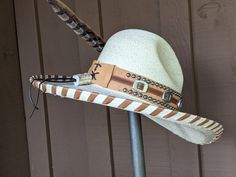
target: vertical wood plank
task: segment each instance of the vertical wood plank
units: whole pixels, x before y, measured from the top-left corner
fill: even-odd
[[[58,97],[55,97],[51,96],[47,96],[48,102],[48,111],[50,126],[51,142],[51,146],[53,166],[53,172],[55,177],[60,177],[69,176],[73,177],[78,176],[88,176],[89,172],[88,170],[87,153],[87,143],[86,138],[84,117],[83,104],[78,102],[66,99],[62,99]],[[41,35],[42,39],[43,61],[45,69],[45,73],[50,74],[72,75],[76,73],[80,72],[79,65],[80,67],[79,54],[77,46],[77,40],[74,34],[53,12],[51,8],[46,1],[38,1],[39,14]],[[73,0],[69,0],[64,2],[74,8],[75,5]]]
[[[174,1],[176,0],[161,0],[160,2],[161,34],[172,46],[180,62],[183,72],[184,76],[184,80],[183,97],[184,105],[183,112],[196,113],[196,99],[195,80],[193,67],[191,41],[191,31],[190,24],[189,7],[188,0]],[[168,137],[169,145],[169,152],[171,167],[171,172],[172,176],[180,176],[189,177],[187,176],[198,177],[200,174],[199,160],[198,157],[198,149],[197,145],[192,144],[176,136],[171,133],[170,132]]]
[[[114,33],[127,28],[138,28],[143,29],[157,33],[161,32],[160,31],[159,4],[157,0],[146,1],[142,0],[136,1],[126,1],[122,0],[118,1],[110,0],[101,1],[104,36],[107,39]],[[148,120],[144,117],[142,117],[142,124],[144,140],[145,152],[147,171],[147,176],[170,176],[170,166],[168,154],[169,154],[168,146],[167,141],[167,131],[153,124],[153,122]],[[130,154],[130,143],[128,125],[128,117],[126,112],[114,109],[111,109],[112,139],[113,137],[114,163],[116,176],[132,176],[132,164]]]
[[[148,30],[160,34],[167,39],[174,48],[178,55],[183,68],[186,80],[185,91],[185,101],[189,106],[184,107],[186,111],[195,112],[195,98],[192,68],[189,25],[188,2],[186,1],[177,2],[173,1],[149,1],[148,3],[143,1],[128,2],[118,1],[103,1],[102,4],[103,13],[104,33],[109,36],[120,29],[131,28],[139,28]],[[198,157],[197,148],[198,147],[186,142],[158,127],[153,126],[151,122],[143,120],[143,126],[145,150],[147,169],[148,176],[162,175],[183,176],[199,176]],[[120,114],[114,113],[111,116],[113,122],[113,116],[118,115],[112,127],[114,143],[114,152],[119,152],[126,153],[124,156],[125,158],[121,159],[120,153],[115,154],[115,166],[119,172],[118,173],[131,173],[132,169],[127,167],[127,164],[122,166],[126,158],[131,160],[128,155],[129,143],[128,136],[122,136],[126,141],[126,143],[117,141],[122,139],[120,131],[122,126],[122,132],[127,132],[127,122],[121,122],[123,123],[120,127],[118,123]],[[125,144],[126,149],[119,149],[118,144]],[[191,163],[191,168],[185,165]],[[127,117],[124,113],[122,116]],[[108,14],[114,14],[112,16]],[[117,109],[116,112],[120,112]]]
[[[31,176],[35,177],[39,177],[43,176],[46,177],[50,177],[48,149],[47,146],[47,138],[45,120],[45,114],[44,105],[42,99],[40,99],[39,104],[40,110],[35,113],[33,118],[29,120],[29,116],[33,108],[32,104],[29,102],[28,93],[29,82],[28,80],[30,76],[34,73],[41,73],[42,69],[40,65],[40,59],[39,40],[37,35],[38,31],[35,21],[35,10],[34,1],[28,0],[21,2],[23,1],[15,0],[15,9],[17,29],[19,50],[22,83],[23,89],[24,104],[26,117],[27,132],[29,151]]]
[[[235,3],[229,0],[225,1],[198,1],[192,0],[190,5],[187,0],[177,2],[173,0],[129,1],[109,1],[105,0],[101,2],[102,14],[99,14],[97,1],[90,2],[83,0],[76,1],[67,0],[66,3],[75,9],[78,14],[91,26],[99,32],[100,27],[98,15],[102,15],[104,36],[107,40],[115,32],[127,28],[140,28],[154,32],[164,37],[174,48],[183,68],[185,79],[184,93],[185,111],[200,114],[222,122],[226,129],[225,138],[210,146],[203,146],[202,151],[203,176],[223,176],[230,177],[234,175],[235,171],[233,167],[235,157],[234,148],[234,116],[235,111],[232,106],[235,98],[235,49],[234,30],[236,22],[232,19],[235,12]],[[48,96],[48,105],[52,143],[53,167],[55,176],[113,176],[115,171],[115,176],[132,176],[132,168],[130,152],[127,112],[111,109],[110,113],[113,142],[110,141],[109,118],[106,108],[99,106]],[[40,29],[42,36],[43,61],[46,73],[70,74],[85,72],[91,63],[91,59],[96,59],[98,54],[83,41],[77,39],[71,30],[64,25],[51,10],[45,1],[38,1],[39,5]],[[145,151],[147,170],[147,176],[200,176],[199,169],[197,147],[169,133],[164,129],[155,125],[150,121],[143,119],[142,124],[144,136]],[[41,73],[40,58],[36,25],[35,27],[34,5],[32,0],[23,5],[21,1],[15,0],[20,57],[26,115],[30,114],[32,106],[28,101],[28,77],[35,73]],[[47,137],[44,118],[47,113],[41,100],[40,103],[40,111],[37,111],[31,120],[27,119],[27,127],[31,168],[32,176],[50,176]],[[191,28],[188,20],[192,20],[194,53],[191,50]],[[194,84],[194,68],[196,72],[197,84],[197,91]],[[112,156],[111,142],[114,153],[114,170],[112,164]],[[188,16],[191,9],[192,19]],[[196,110],[196,102],[200,104]],[[197,100],[195,94],[198,90]],[[194,55],[194,61],[190,58]]]
[[[86,133],[88,148],[88,167],[90,177],[95,177],[100,176],[109,177],[114,176],[113,172],[112,163],[112,153],[110,147],[111,147],[109,127],[109,121],[108,108],[99,105],[89,104],[85,104],[84,109],[84,117],[85,121]],[[100,14],[99,13],[99,6],[98,1],[77,0],[76,3],[76,11],[79,17],[85,21],[91,28],[97,32],[102,32],[101,27],[102,29],[99,19]],[[97,59],[99,54],[96,50],[89,46],[84,41],[79,38],[78,42],[79,52],[80,68],[82,72],[87,72],[89,67],[92,63],[92,61]]]
[[[203,176],[213,177],[218,177],[222,176],[227,177],[234,177],[236,172],[235,165],[236,154],[235,149],[235,137],[234,137],[236,128],[235,125],[235,102],[236,96],[235,92],[236,86],[236,69],[236,60],[235,56],[236,34],[235,30],[236,26],[236,22],[235,18],[236,12],[236,2],[228,0],[223,1],[221,0],[214,1],[202,0],[192,0],[192,18],[194,47],[194,59],[197,78],[198,94],[199,103],[198,108],[200,114],[220,122],[224,125],[225,132],[222,138],[217,142],[211,145],[202,147],[202,152]]]
[[[23,177],[30,177],[29,164],[28,147],[26,134],[26,130],[24,108],[22,95],[22,91],[20,73],[20,69],[17,46],[16,31],[14,12],[14,6],[13,1],[4,0],[0,2],[0,22],[1,20],[0,29],[0,62],[1,60],[0,69],[1,80],[0,89],[0,110],[1,114],[0,119],[1,120],[0,127],[0,171],[0,176],[5,177],[10,177],[14,176]]]

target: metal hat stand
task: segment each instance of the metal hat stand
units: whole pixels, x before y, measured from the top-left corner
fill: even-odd
[[[130,138],[131,144],[131,149],[132,157],[133,169],[134,177],[146,177],[145,162],[144,155],[143,140],[141,128],[141,119],[139,114],[133,112],[129,112],[128,118],[129,120]]]
[[[141,126],[141,119],[140,114],[139,114],[132,112],[128,112],[129,127],[131,146],[132,161],[133,167],[133,171],[134,177],[146,177],[145,161],[144,156],[143,140]],[[102,47],[101,50],[97,50],[100,52],[102,51]],[[105,41],[103,44],[104,47],[105,43]]]
[[[50,5],[51,5],[53,10],[75,33],[81,37],[88,43],[95,48],[99,52],[101,52],[105,43],[105,42],[102,37],[98,35],[87,25],[78,17],[76,15],[71,9],[62,2],[59,0],[47,0]],[[143,144],[141,128],[141,124],[140,115],[136,113],[130,112],[129,113],[129,124],[130,134],[131,148],[133,167],[134,177],[146,177],[144,155]],[[75,29],[74,24],[78,24],[77,25]]]
[[[139,114],[132,112],[128,112],[129,126],[130,137],[131,145],[131,151],[132,157],[133,171],[134,177],[146,177],[145,161],[144,156],[143,140],[141,126],[141,119],[140,114]],[[98,50],[100,52],[103,50],[101,49],[100,51]],[[102,44],[105,45],[105,44],[106,43]]]

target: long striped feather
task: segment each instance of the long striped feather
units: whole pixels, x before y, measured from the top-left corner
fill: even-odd
[[[97,51],[101,52],[105,44],[105,43],[101,36],[100,36],[95,32],[74,13],[69,7],[59,0],[47,0],[48,2],[51,6],[53,10],[58,16],[61,19],[78,35],[83,39],[91,46],[97,49]]]

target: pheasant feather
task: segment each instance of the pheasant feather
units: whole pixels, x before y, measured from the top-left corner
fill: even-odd
[[[58,16],[61,20],[62,20],[78,35],[83,39],[91,46],[97,49],[97,51],[101,52],[105,44],[105,43],[101,36],[100,36],[95,32],[85,23],[67,6],[62,2],[59,0],[47,0],[48,2],[51,6],[53,10]]]

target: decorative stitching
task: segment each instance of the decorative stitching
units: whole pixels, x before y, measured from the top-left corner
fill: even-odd
[[[112,96],[107,96],[93,92],[81,91],[83,90],[70,89],[71,91],[74,90],[74,93],[73,98],[79,100],[100,104],[107,104],[106,101],[108,101],[108,106],[112,106],[113,107],[131,111],[136,111],[145,115],[153,116],[152,120],[156,122],[158,122],[157,118],[166,118],[174,120],[180,122],[184,121],[187,117],[191,120],[185,122],[186,124],[191,125],[195,127],[200,127],[210,131],[214,134],[214,138],[210,141],[207,143],[211,143],[215,141],[220,138],[222,134],[224,129],[221,124],[218,123],[214,121],[213,120],[214,124],[209,124],[212,126],[206,126],[206,125],[209,121],[209,119],[204,118],[197,116],[192,115],[188,117],[188,113],[174,112],[172,111],[160,106],[156,107],[153,106],[155,105],[147,104],[147,107],[143,110],[139,109],[142,103],[138,103],[138,102],[127,99],[123,99],[111,97]],[[47,89],[47,93],[52,94],[54,94],[56,91],[56,95],[63,97],[67,97],[71,99],[72,95],[69,96],[61,91],[63,87],[52,86],[51,89]],[[41,90],[46,86],[51,84],[41,83],[41,80],[35,79],[36,78],[42,78],[42,76],[34,76],[30,78],[31,82],[32,85]],[[196,125],[192,124],[195,122],[200,119],[204,119],[202,121]],[[79,96],[82,95],[87,95],[82,97]],[[51,76],[46,76],[49,77]]]

